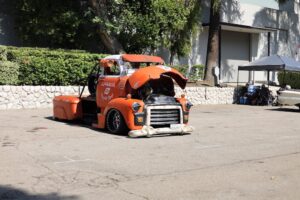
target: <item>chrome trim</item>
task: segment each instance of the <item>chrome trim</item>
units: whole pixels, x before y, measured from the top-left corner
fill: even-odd
[[[179,115],[180,119],[179,118],[180,122],[179,124],[183,124],[183,114],[182,107],[178,105],[156,105],[156,106],[151,105],[147,105],[145,106],[146,114],[146,124],[144,125],[150,126],[151,124],[151,110],[154,109],[167,109],[165,110],[172,109],[179,109],[180,117]]]

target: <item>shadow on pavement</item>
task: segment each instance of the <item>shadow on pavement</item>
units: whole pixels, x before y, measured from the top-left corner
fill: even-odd
[[[63,123],[70,126],[79,127],[84,127],[102,134],[107,134],[111,135],[122,138],[120,137],[131,139],[148,139],[148,137],[146,137],[132,138],[128,136],[128,133],[115,134],[110,132],[105,129],[100,129],[94,128],[90,125],[86,124],[83,122],[79,120],[72,121],[64,120],[57,120],[52,117],[53,116],[47,116],[49,117],[45,117],[45,119],[53,121],[59,123]],[[180,136],[189,135],[191,134],[176,135],[178,134],[163,134],[159,135],[154,135],[150,138],[170,137],[175,136]]]
[[[56,193],[42,194],[29,194],[31,193],[24,191],[26,190],[18,189],[8,186],[4,186],[0,185],[0,199],[3,200],[75,200],[80,199],[76,196],[62,196]]]
[[[273,109],[266,109],[272,111],[288,112],[293,112],[297,113],[298,112],[299,114],[300,110],[297,108],[277,108]]]
[[[52,117],[53,116],[47,116],[49,117],[45,117],[45,119],[53,121],[59,123],[63,123],[70,126],[79,127],[84,127],[94,131],[98,131],[97,132],[111,135],[123,137],[127,137],[129,138],[127,134],[128,133],[116,134],[111,133],[104,129],[100,129],[94,128],[89,124],[87,124],[80,120],[69,121],[67,120],[57,120]]]

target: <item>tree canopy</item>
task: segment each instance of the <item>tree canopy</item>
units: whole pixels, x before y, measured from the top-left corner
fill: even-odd
[[[57,47],[66,48],[81,48],[80,36],[80,32],[81,27],[84,22],[80,13],[80,8],[76,1],[70,0],[57,1],[45,0],[16,0],[17,24],[17,29],[21,38],[25,45],[48,47],[57,48]]]
[[[190,39],[198,23],[200,23],[199,17],[200,11],[200,0],[89,0],[85,1],[73,0],[56,1],[50,0],[17,0],[18,24],[18,30],[25,44],[40,46],[68,48],[82,48],[87,49],[86,44],[88,40],[93,41],[98,46],[102,46],[103,52],[110,53],[116,53],[123,51],[133,53],[152,53],[161,46],[170,50],[172,56],[176,55],[183,56],[189,53],[191,44]]]

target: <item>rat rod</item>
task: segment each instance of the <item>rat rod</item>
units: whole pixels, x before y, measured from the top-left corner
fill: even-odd
[[[192,105],[183,95],[178,98],[175,97],[174,84],[173,79],[183,89],[185,88],[187,79],[176,70],[163,65],[164,61],[160,57],[154,56],[127,54],[108,56],[100,60],[98,65],[95,66],[88,79],[89,96],[82,96],[84,88],[79,96],[56,96],[53,101],[53,110],[55,119],[66,120],[82,120],[89,123],[96,128],[106,128],[111,132],[117,134],[129,132],[130,137],[150,136],[160,134],[180,134],[191,133],[194,128],[188,125],[189,112]]]

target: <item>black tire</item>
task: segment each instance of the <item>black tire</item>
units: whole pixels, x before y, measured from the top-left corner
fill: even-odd
[[[113,109],[109,111],[106,118],[106,128],[107,128],[109,132],[116,134],[124,134],[124,135],[128,133],[128,129],[126,124],[122,115],[118,110],[114,109]]]

